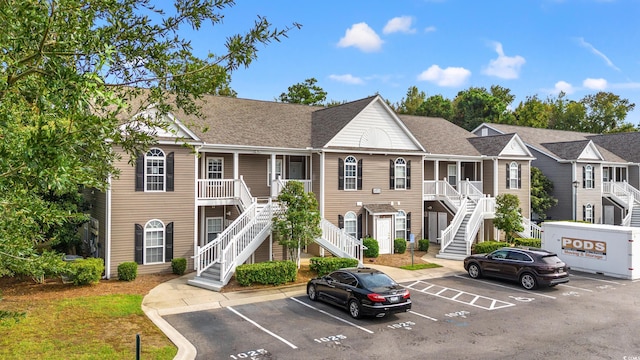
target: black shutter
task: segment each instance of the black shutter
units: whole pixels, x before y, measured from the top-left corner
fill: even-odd
[[[411,187],[411,161],[410,159],[407,163],[406,168],[406,189],[410,189]]]
[[[363,214],[359,214],[357,220],[357,237],[358,239],[362,239],[362,231],[363,223],[362,218],[363,220]]]
[[[344,217],[342,215],[338,215],[338,226],[340,229],[344,228]]]
[[[172,222],[168,224],[167,225],[165,231],[165,262],[170,262],[173,258],[173,250],[174,236],[173,227],[174,223]]]
[[[406,236],[407,236],[406,240],[410,240],[411,228],[411,212],[408,212],[406,215]]]
[[[510,189],[510,166],[507,162],[506,167],[506,189]]]
[[[518,164],[518,189],[521,189],[522,187],[522,181],[521,168],[521,164]]]
[[[138,264],[143,264],[143,229],[142,225],[138,224],[135,224],[135,233],[134,231],[135,236],[134,247],[135,251],[134,256],[135,262]]]
[[[586,173],[585,166],[583,166],[582,169],[583,170],[582,173],[582,187],[585,188],[586,188]]]
[[[390,159],[389,180],[389,189],[394,189],[395,187],[395,165],[394,161]]]
[[[344,161],[342,158],[338,158],[338,168],[339,166],[338,173],[338,190],[344,190]]]
[[[592,188],[596,187],[595,186],[595,172],[596,172],[595,168],[596,167],[592,168],[591,176],[591,180]]]
[[[362,190],[362,164],[363,160],[361,159],[360,159],[357,164],[357,190]]]
[[[166,160],[166,191],[174,191],[174,152],[172,152],[167,155]]]
[[[145,155],[141,154],[137,157],[135,168],[135,191],[144,191],[144,156]]]
[[[587,206],[583,205],[583,215],[582,220],[585,221],[586,219],[586,207]]]

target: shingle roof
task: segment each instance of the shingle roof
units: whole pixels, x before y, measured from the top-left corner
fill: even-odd
[[[498,156],[504,149],[513,138],[515,136],[514,132],[509,134],[495,135],[482,137],[470,138],[468,140],[481,154],[489,156]]]
[[[377,97],[377,95],[359,100],[327,108],[319,109],[312,114],[312,147],[319,148],[325,145],[358,114]]]
[[[629,132],[625,133],[619,133],[587,136],[599,146],[605,148],[620,157],[628,161],[636,163],[640,163],[640,152],[637,147],[640,146],[640,132]]]
[[[432,154],[466,155],[473,156],[477,156],[481,155],[478,151],[467,139],[476,137],[475,135],[445,119],[439,118],[408,115],[399,115],[400,119],[427,151]]]
[[[581,153],[582,153],[589,143],[589,140],[580,140],[578,141],[571,141],[550,143],[546,143],[540,144],[543,146],[554,154],[558,157],[562,159],[573,160],[577,160]]]
[[[373,214],[394,214],[398,212],[398,210],[393,206],[389,204],[366,204],[362,206],[370,213]]]

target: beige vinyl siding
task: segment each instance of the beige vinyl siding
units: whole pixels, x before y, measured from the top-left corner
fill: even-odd
[[[598,224],[602,223],[602,170],[600,164],[594,163],[580,163],[576,165],[576,170],[577,174],[576,178],[579,182],[579,185],[576,190],[577,192],[577,200],[576,219],[584,221],[583,206],[591,204],[593,208],[593,219],[594,223]],[[585,165],[590,165],[593,167],[594,177],[594,187],[590,189],[585,189],[583,186],[583,173]]]
[[[189,149],[173,145],[161,145],[157,147],[168,153],[174,152],[174,192],[135,192],[135,168],[127,163],[126,157],[116,165],[121,169],[120,178],[112,181],[112,223],[111,276],[117,276],[117,267],[121,262],[134,261],[135,242],[135,224],[145,225],[149,220],[156,219],[162,221],[165,226],[173,221],[174,227],[174,258],[185,258],[188,262],[188,269],[193,269],[194,225],[194,214],[195,202],[194,187],[195,181],[194,156]],[[139,265],[138,274],[145,274],[171,271],[170,261],[163,264],[145,265]]]
[[[530,217],[530,172],[529,161],[523,160],[514,160],[502,159],[498,161],[498,184],[499,194],[511,194],[515,195],[519,198],[522,217],[529,219]],[[507,189],[506,178],[506,166],[514,161],[520,165],[521,165],[521,188],[517,189]]]
[[[494,170],[495,162],[492,160],[487,160],[483,162],[483,193],[488,195],[495,196],[494,192],[494,181],[495,183],[494,174]]]
[[[316,196],[319,201],[321,195],[320,192],[320,175],[321,171],[320,166],[321,162],[320,159],[320,155],[314,153],[311,158],[312,158],[311,163],[312,163],[311,170],[312,190]]]
[[[243,176],[244,180],[250,191],[252,196],[257,197],[270,197],[270,188],[267,183],[267,162],[271,157],[268,155],[259,155],[241,154],[239,157],[239,174]]]
[[[424,161],[424,180],[438,180],[436,179],[435,178],[435,161],[427,160],[428,161]]]
[[[205,179],[207,176],[207,166],[208,158],[223,158],[223,179],[233,179],[233,154],[223,153],[211,153],[207,152],[201,157],[200,162],[200,168],[198,174],[199,178]]]
[[[417,239],[422,238],[422,182],[421,178],[422,156],[401,156],[407,161],[411,161],[411,189],[405,190],[389,190],[389,176],[390,160],[394,160],[400,156],[389,155],[339,154],[327,153],[325,159],[325,192],[325,218],[336,226],[338,225],[338,215],[343,215],[350,210],[358,214],[365,212],[357,203],[359,202],[363,204],[384,203],[388,204],[392,203],[397,210],[403,210],[407,213],[411,212],[411,231]],[[338,157],[343,159],[350,155],[353,155],[358,160],[363,160],[363,171],[362,190],[338,190]],[[365,227],[366,222],[363,226],[363,237],[369,233]],[[380,194],[373,194],[371,189],[380,189]]]

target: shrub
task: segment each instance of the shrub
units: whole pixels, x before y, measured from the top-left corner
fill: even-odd
[[[517,246],[521,246],[537,248],[541,248],[541,241],[540,239],[530,238],[515,238],[513,243]]]
[[[509,244],[505,242],[491,241],[484,241],[486,242],[477,243],[473,245],[472,249],[472,253],[476,254],[483,253],[488,253],[501,248],[509,246]]]
[[[407,246],[407,242],[406,240],[401,238],[396,238],[398,239],[394,239],[394,253],[401,254],[405,253]]]
[[[68,275],[74,285],[84,285],[98,283],[104,270],[104,264],[103,259],[97,258],[89,258],[85,259],[79,259],[68,263]]]
[[[363,244],[366,248],[364,251],[364,256],[366,257],[373,258],[377,258],[379,255],[379,246],[378,241],[372,238],[364,238],[363,240]]]
[[[429,239],[422,239],[418,240],[418,250],[428,252],[429,247],[430,243],[429,244]]]
[[[124,281],[132,281],[137,278],[137,274],[138,264],[135,262],[123,262],[117,266],[118,279]]]
[[[290,282],[295,281],[297,276],[297,265],[292,261],[284,260],[286,261],[270,261],[253,264],[244,264],[237,267],[235,273],[236,281],[243,286],[249,286],[255,283],[260,284],[269,284],[278,285]]]
[[[358,260],[349,258],[329,257],[314,257],[310,259],[310,269],[318,274],[318,276],[323,276],[331,272],[342,268],[355,267],[358,265]]]
[[[187,260],[184,258],[176,258],[172,259],[171,264],[173,274],[182,275],[185,273],[187,265]]]

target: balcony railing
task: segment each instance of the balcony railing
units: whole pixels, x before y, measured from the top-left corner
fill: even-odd
[[[277,197],[288,182],[295,181],[302,183],[304,187],[304,191],[307,193],[312,192],[312,184],[311,180],[291,179],[285,179],[279,178],[274,181],[273,180],[272,193],[272,197]]]

